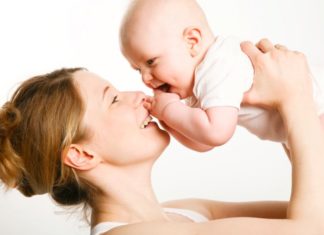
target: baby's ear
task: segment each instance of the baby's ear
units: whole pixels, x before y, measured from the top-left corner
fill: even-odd
[[[191,56],[194,57],[200,54],[202,44],[201,46],[202,37],[201,32],[198,28],[192,27],[187,27],[184,31],[183,33],[183,37],[186,43],[189,50]]]
[[[84,149],[81,145],[73,144],[69,146],[67,150],[62,157],[63,162],[67,165],[75,169],[80,170],[89,170],[93,168],[99,164],[100,162],[100,158],[96,156],[96,154],[90,152]]]

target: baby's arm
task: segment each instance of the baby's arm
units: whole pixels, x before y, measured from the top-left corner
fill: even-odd
[[[181,102],[179,97],[175,94],[162,92],[163,91],[155,91],[155,97],[150,99],[151,105],[150,110],[152,115],[156,117],[178,133],[188,139],[201,144],[213,147],[215,146],[219,146],[225,143],[232,137],[237,123],[238,113],[238,109],[234,107],[215,107],[205,110],[198,108],[193,108],[186,105]],[[180,140],[184,139],[179,136]]]
[[[213,149],[213,146],[205,145],[190,139],[176,131],[176,130],[171,128],[168,126],[162,121],[160,121],[160,123],[163,127],[165,129],[176,139],[182,144],[187,147],[193,150],[200,152],[205,152],[210,150]]]
[[[235,130],[237,124],[238,112],[237,108],[231,107],[215,107],[205,110],[198,108],[193,108],[179,102],[175,102],[167,106],[164,112],[163,117],[163,121],[169,126],[188,138],[205,145],[213,146],[213,147],[222,145],[226,143],[232,136]]]

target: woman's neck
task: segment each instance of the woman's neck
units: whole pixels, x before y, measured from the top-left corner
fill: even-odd
[[[95,196],[92,215],[92,225],[105,221],[116,221],[130,223],[135,222],[159,220],[165,220],[167,219],[163,212],[162,208],[159,203],[152,188],[151,181],[151,165],[148,164],[145,166],[141,165],[128,167],[120,167],[102,166],[102,174],[98,172],[100,176],[97,180],[96,184],[100,189],[102,191]]]

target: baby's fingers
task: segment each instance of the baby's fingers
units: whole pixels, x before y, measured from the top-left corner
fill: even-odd
[[[165,93],[159,89],[153,89],[154,96],[161,95],[159,94]]]
[[[145,108],[150,111],[151,111],[152,107],[152,103],[146,102],[143,104],[144,108]]]
[[[145,101],[149,103],[152,103],[154,101],[154,97],[148,96],[146,96]]]
[[[154,97],[148,96],[146,96],[144,104],[143,103],[144,108],[145,108],[150,111],[152,109],[153,101],[154,101]]]

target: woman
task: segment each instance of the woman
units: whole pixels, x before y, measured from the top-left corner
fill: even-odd
[[[14,94],[11,100],[3,106],[0,114],[1,134],[0,176],[3,182],[10,187],[16,187],[27,196],[48,193],[58,202],[65,205],[83,204],[92,207],[91,225],[93,234],[123,235],[142,234],[267,234],[322,234],[324,230],[321,223],[324,217],[324,191],[321,187],[324,183],[324,161],[321,157],[324,153],[322,145],[323,134],[311,98],[306,64],[304,58],[298,54],[286,50],[274,48],[270,42],[263,40],[259,45],[264,54],[248,43],[241,46],[250,57],[256,69],[255,85],[246,98],[246,102],[278,108],[282,114],[287,127],[292,148],[293,186],[292,196],[289,204],[265,202],[245,203],[226,203],[196,199],[175,201],[159,204],[151,186],[150,177],[153,164],[169,143],[169,135],[152,122],[148,112],[144,107],[146,96],[140,92],[120,92],[109,83],[94,74],[82,69],[65,69],[27,80]],[[276,95],[287,91],[289,86],[289,96]],[[304,96],[300,99],[299,88],[303,88]],[[299,70],[296,75],[296,64]]]

